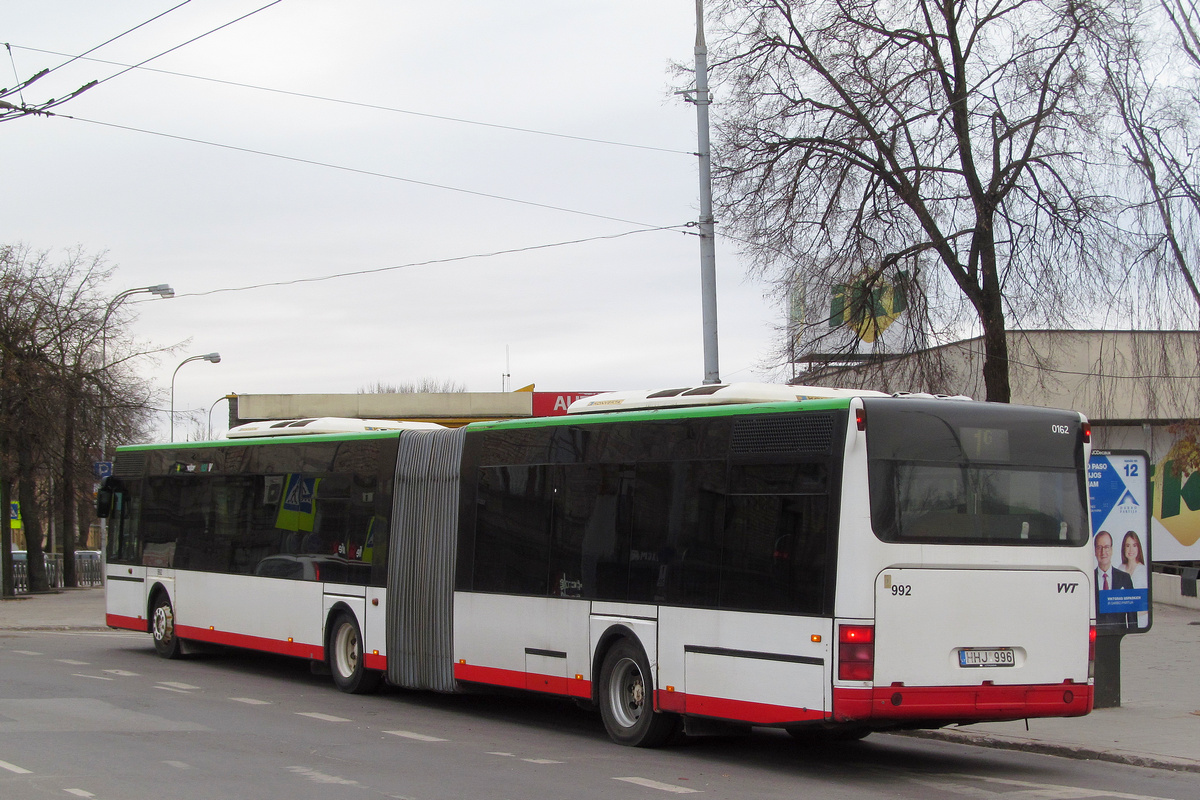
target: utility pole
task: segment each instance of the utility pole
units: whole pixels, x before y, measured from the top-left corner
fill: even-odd
[[[712,209],[711,161],[709,130],[709,108],[711,97],[708,87],[707,47],[704,35],[703,0],[696,0],[695,80],[696,86],[692,101],[696,105],[697,115],[700,198],[700,217],[699,222],[704,368],[704,384],[720,383],[719,373],[714,221]]]

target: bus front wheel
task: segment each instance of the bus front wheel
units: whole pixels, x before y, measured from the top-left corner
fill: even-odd
[[[380,672],[365,669],[362,663],[362,639],[360,629],[353,615],[343,612],[335,616],[329,633],[328,664],[336,686],[345,693],[362,694],[373,692],[378,686],[381,678]]]
[[[181,653],[181,645],[175,630],[173,609],[168,596],[164,593],[159,593],[154,601],[151,612],[151,632],[156,652],[161,658],[172,659],[179,657]]]
[[[610,737],[618,744],[641,747],[657,747],[663,745],[679,729],[680,717],[670,713],[656,713],[653,709],[654,684],[648,660],[639,646],[627,639],[622,639],[605,655],[600,676],[599,703],[603,722]]]

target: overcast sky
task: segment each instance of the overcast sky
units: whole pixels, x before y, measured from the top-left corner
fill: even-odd
[[[694,0],[606,0],[602,2],[458,0],[286,0],[149,63],[110,79],[124,68],[82,59],[56,70],[23,93],[26,104],[63,96],[94,79],[104,82],[55,110],[66,117],[27,117],[0,123],[0,240],[58,253],[75,245],[106,256],[118,268],[110,292],[166,282],[177,298],[138,303],[131,332],[143,342],[181,348],[142,369],[166,393],[174,369],[186,356],[219,351],[223,362],[188,364],[176,378],[176,409],[207,409],[225,393],[349,393],[379,381],[454,380],[474,391],[499,391],[509,349],[512,389],[531,383],[546,391],[642,388],[699,383],[703,377],[698,240],[677,228],[698,217],[695,108],[672,94],[671,61],[691,63],[694,38]],[[86,0],[0,0],[0,41],[13,46],[0,65],[1,87],[77,55],[177,5],[180,0],[97,3]],[[779,313],[745,275],[732,246],[717,244],[721,379],[760,380]],[[90,58],[134,65],[264,6],[269,0],[194,0],[91,54]],[[636,145],[616,146],[433,118],[446,117]],[[399,266],[404,268],[316,282],[216,291]]]

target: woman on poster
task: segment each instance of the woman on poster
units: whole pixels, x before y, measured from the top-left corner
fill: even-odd
[[[1131,576],[1133,588],[1143,590],[1148,588],[1149,572],[1145,561],[1143,548],[1139,537],[1135,531],[1128,531],[1123,538],[1121,550],[1122,556],[1122,563],[1121,568]],[[1146,628],[1149,623],[1149,609],[1143,611],[1139,611],[1137,617],[1138,628]]]

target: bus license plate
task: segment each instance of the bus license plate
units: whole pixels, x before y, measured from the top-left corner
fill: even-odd
[[[960,667],[1015,667],[1015,656],[1012,648],[964,648],[959,651],[959,659]]]

